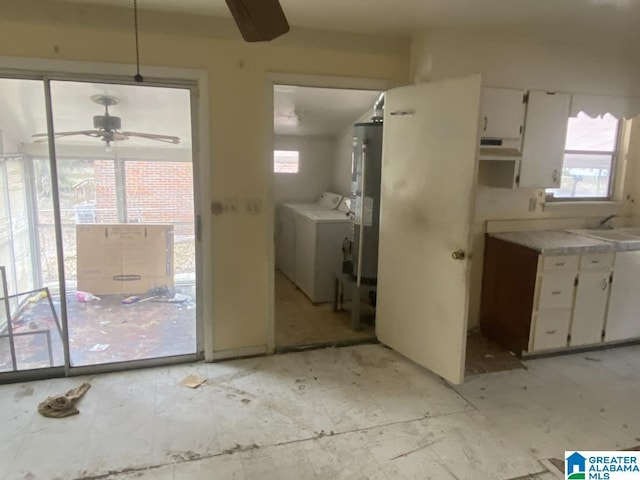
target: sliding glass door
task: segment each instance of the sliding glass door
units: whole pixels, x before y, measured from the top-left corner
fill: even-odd
[[[31,135],[46,127],[46,102],[43,82],[37,80],[0,78],[0,327],[0,372],[15,372],[64,366],[63,329],[60,314],[60,288],[53,221],[53,204],[50,165],[46,138],[42,139],[43,155],[37,176],[30,155],[25,152],[24,145],[33,142]],[[53,226],[49,232],[40,232],[37,226],[40,221],[48,222]]]
[[[190,88],[53,80],[0,79],[2,146],[0,161],[0,262],[6,277],[0,321],[0,372],[63,366],[67,368],[198,355],[196,248]]]

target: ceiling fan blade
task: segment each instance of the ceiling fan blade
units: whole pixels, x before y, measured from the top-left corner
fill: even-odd
[[[129,137],[136,137],[145,138],[171,144],[178,144],[180,141],[179,137],[172,136],[147,133],[135,132],[118,132],[122,135]]]
[[[289,24],[278,0],[225,0],[228,6],[244,40],[250,42],[270,41],[288,32],[289,30]]]
[[[83,135],[93,137],[101,137],[103,132],[96,130],[84,130],[82,131],[56,132],[54,134],[54,138],[67,137],[65,136]],[[33,142],[42,143],[48,140],[48,133],[38,133],[31,136],[37,139]]]

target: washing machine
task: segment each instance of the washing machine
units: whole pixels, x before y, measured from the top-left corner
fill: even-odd
[[[340,210],[322,210],[318,211],[309,211],[300,215],[295,222],[296,247],[295,252],[295,283],[307,296],[314,303],[328,302],[332,300],[334,292],[334,273],[340,272],[342,267],[342,247],[344,239],[348,236],[351,225],[351,221],[347,212]]]
[[[290,280],[295,283],[296,235],[296,223],[298,218],[305,213],[314,211],[342,209],[343,210],[348,207],[344,200],[342,195],[330,192],[323,192],[319,197],[316,202],[306,203],[283,203],[278,210],[276,234],[276,267]]]

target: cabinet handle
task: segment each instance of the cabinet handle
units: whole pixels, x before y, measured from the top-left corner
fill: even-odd
[[[554,169],[552,173],[552,180],[553,182],[557,182],[558,180],[558,170],[556,169]]]
[[[555,334],[557,331],[557,329],[553,329],[555,330],[547,330],[546,333],[549,334]]]
[[[599,260],[591,260],[591,263],[594,264],[598,264],[599,262]]]
[[[553,265],[558,266],[564,266],[566,262],[557,262]]]
[[[562,291],[560,290],[556,290],[558,291],[552,291],[551,294],[554,295],[558,295],[562,293]]]
[[[485,116],[483,118],[483,131],[487,132],[486,131],[488,126],[488,118],[489,117]]]

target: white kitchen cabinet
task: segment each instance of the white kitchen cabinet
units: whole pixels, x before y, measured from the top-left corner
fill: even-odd
[[[537,292],[537,300],[534,307],[532,327],[530,335],[529,352],[535,352],[566,347],[571,318],[576,278],[578,266],[578,255],[565,255],[561,256],[541,256],[538,261],[540,265]]]
[[[509,140],[520,139],[522,134],[525,110],[524,97],[525,91],[517,89],[498,88],[486,87],[482,89],[481,110],[481,126],[480,135],[482,138],[505,139]]]
[[[640,283],[640,251],[627,251],[625,252],[616,252],[614,269],[607,318],[605,326],[605,341],[616,341],[632,339],[640,337],[640,297],[638,290]]]
[[[566,347],[571,314],[571,308],[563,308],[565,309],[543,310],[538,312],[535,325],[535,329],[533,332],[533,351],[541,351]]]
[[[581,256],[576,295],[571,324],[569,346],[577,346],[601,343],[609,297],[611,268],[613,260],[613,252],[603,253],[585,254]]]
[[[570,106],[571,95],[566,93],[535,91],[530,91],[527,104],[519,182],[520,187],[552,188],[560,186]]]

